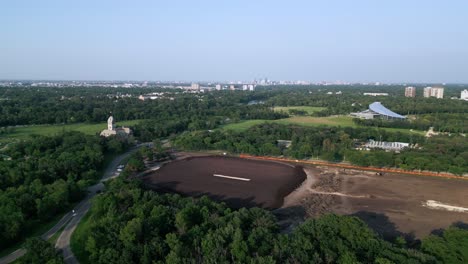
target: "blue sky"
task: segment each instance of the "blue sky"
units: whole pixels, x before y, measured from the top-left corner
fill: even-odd
[[[373,0],[289,1],[238,0],[234,1],[150,1],[86,0],[74,1],[30,0],[0,1],[0,79],[65,79],[88,80],[248,80],[265,77],[276,80],[322,80],[404,82],[468,82],[468,1]]]

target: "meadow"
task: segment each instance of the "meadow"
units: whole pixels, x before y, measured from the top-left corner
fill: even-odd
[[[225,130],[244,131],[253,126],[264,123],[276,123],[288,125],[291,124],[303,126],[325,126],[358,127],[352,120],[353,118],[349,116],[345,116],[340,115],[340,116],[317,117],[305,116],[294,116],[287,118],[275,120],[266,120],[262,119],[242,121],[243,122],[229,124],[222,127]],[[413,133],[415,134],[424,135],[426,132],[417,130],[394,128],[379,128],[391,132]]]

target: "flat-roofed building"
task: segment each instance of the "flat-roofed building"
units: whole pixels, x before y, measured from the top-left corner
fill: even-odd
[[[377,93],[365,92],[367,93],[363,93],[363,95],[368,96],[388,96],[388,93]]]
[[[423,97],[427,98],[430,97],[432,87],[425,87],[423,90]]]
[[[425,87],[424,89],[423,96],[426,98],[431,97],[435,97],[440,99],[443,98],[444,92],[444,88],[440,87]]]
[[[432,88],[431,91],[431,96],[434,97],[439,98],[439,99],[443,98],[444,92],[444,88],[436,87],[438,88]]]
[[[190,88],[192,89],[190,90],[199,90],[200,89],[200,85],[197,83],[192,83]]]
[[[410,145],[409,143],[399,142],[393,142],[377,141],[371,140],[365,144],[365,148],[370,149],[381,149],[389,151],[401,151],[402,149],[410,147]]]
[[[411,86],[407,87],[405,89],[405,97],[415,97],[416,95],[416,88]]]

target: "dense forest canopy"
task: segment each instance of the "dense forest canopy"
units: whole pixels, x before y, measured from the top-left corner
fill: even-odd
[[[113,139],[108,140],[93,136],[86,136],[80,133],[71,132],[52,137],[38,137],[12,145],[4,152],[11,159],[0,159],[0,246],[2,247],[20,239],[30,227],[47,221],[65,210],[72,204],[79,201],[84,195],[85,187],[100,177],[99,171],[102,167],[105,151],[114,151],[113,146],[121,149],[125,147],[123,143]]]
[[[88,122],[101,122],[106,121],[110,113],[118,120],[149,119],[157,118],[158,119],[203,120],[209,117],[217,121],[222,121],[221,117],[237,120],[244,119],[275,119],[282,116],[274,112],[266,106],[261,104],[245,106],[249,101],[263,99],[262,95],[244,92],[219,92],[195,95],[182,93],[182,91],[175,89],[108,89],[86,88],[0,88],[0,98],[4,99],[0,105],[0,126],[28,125],[33,124],[54,124]],[[168,93],[168,97],[157,100],[139,100],[137,95],[149,93],[156,91],[163,91]],[[126,97],[127,94],[134,97]]]
[[[198,199],[182,197],[170,194],[161,195],[142,189],[137,182],[129,182],[119,179],[108,184],[106,192],[95,199],[94,204],[84,226],[77,231],[76,244],[85,245],[80,255],[85,256],[90,263],[442,263],[461,263],[468,260],[466,249],[468,245],[468,231],[453,227],[440,236],[431,236],[422,241],[422,247],[415,245],[409,249],[403,239],[399,238],[393,242],[384,241],[356,217],[328,215],[315,219],[310,219],[301,224],[290,233],[281,233],[275,217],[271,212],[258,208],[233,210],[220,203],[214,202],[205,197]]]

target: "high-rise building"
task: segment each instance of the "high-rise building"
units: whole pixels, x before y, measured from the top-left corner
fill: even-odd
[[[432,87],[425,87],[423,91],[423,97],[427,98],[430,97]]]
[[[191,89],[194,90],[199,90],[200,89],[200,85],[197,83],[192,83],[191,85]]]
[[[405,97],[415,97],[416,95],[416,88],[414,87],[409,86],[411,87],[406,87],[405,90]]]
[[[216,84],[215,89],[217,90],[221,90],[222,88],[221,84]]]
[[[461,92],[461,97],[459,97],[463,100],[468,100],[468,90],[466,89]]]
[[[443,98],[444,90],[444,88],[432,88],[431,91],[431,96],[433,97],[440,98],[438,99]]]
[[[229,88],[231,91],[235,90],[235,87],[232,83]]]
[[[423,89],[425,90],[424,91],[423,96],[427,98],[428,97],[435,97],[441,99],[439,98],[443,98],[444,90],[444,88],[440,87],[427,87]]]

